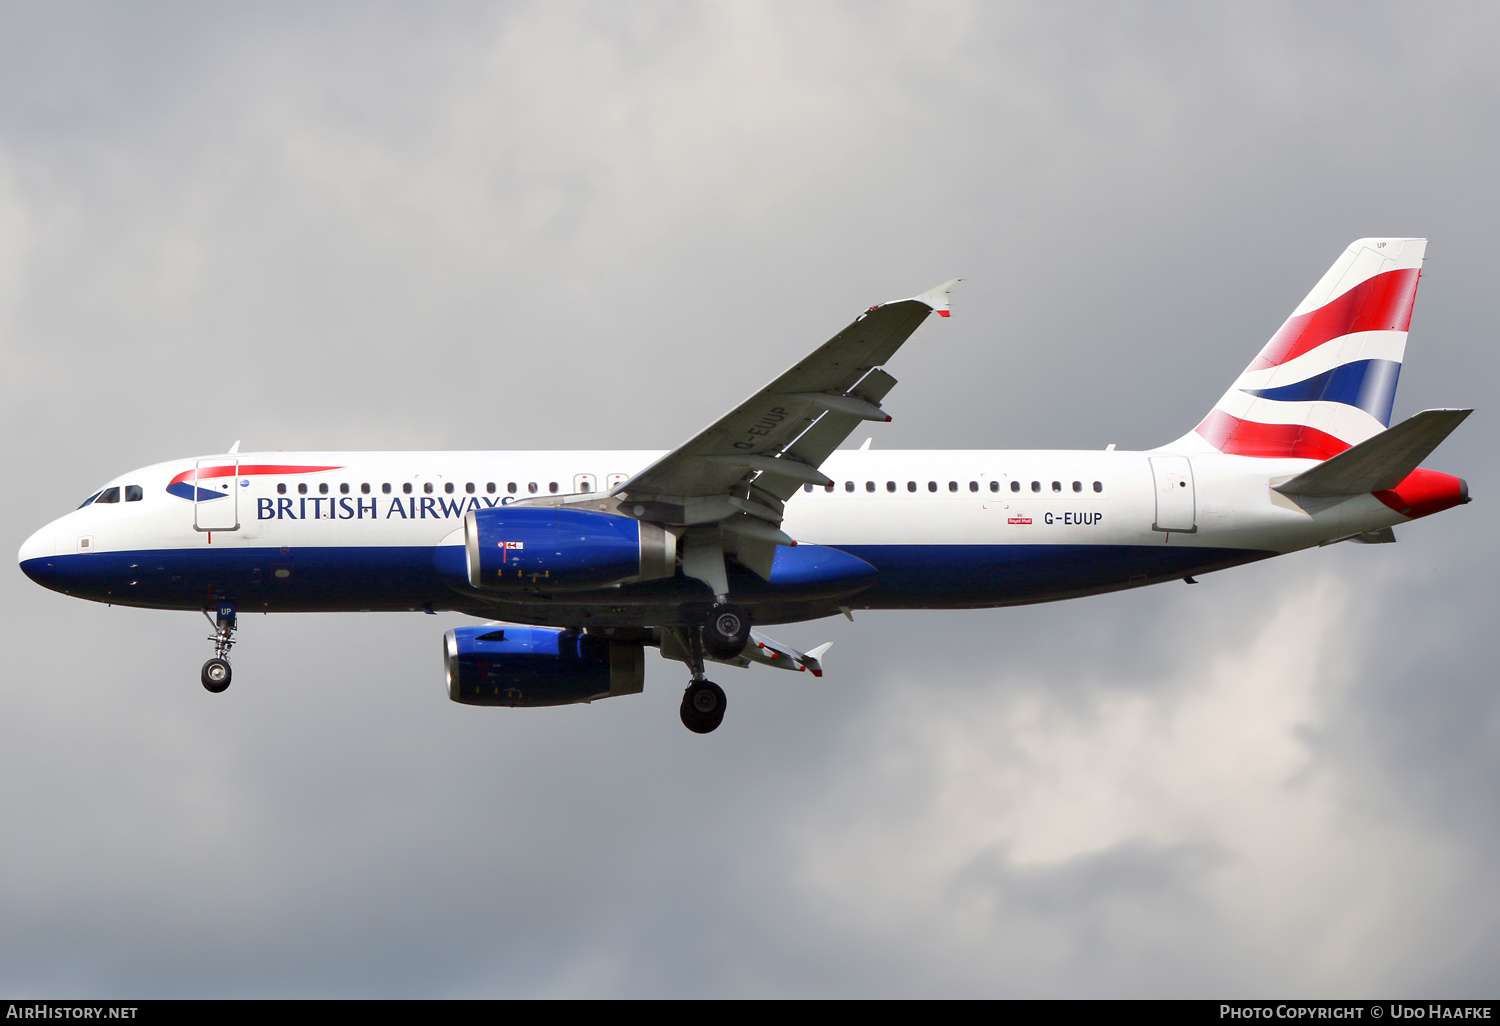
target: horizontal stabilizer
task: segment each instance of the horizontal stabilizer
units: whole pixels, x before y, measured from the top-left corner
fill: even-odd
[[[1273,487],[1282,494],[1315,497],[1347,496],[1392,489],[1405,480],[1436,447],[1473,411],[1468,409],[1450,410],[1439,409],[1424,411],[1322,462],[1309,470]]]
[[[1386,527],[1374,530],[1332,539],[1319,543],[1321,547],[1344,542],[1352,542],[1364,544],[1382,544],[1395,543],[1397,539],[1392,528]]]

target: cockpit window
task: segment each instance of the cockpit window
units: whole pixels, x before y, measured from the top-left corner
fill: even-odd
[[[126,502],[142,501],[143,496],[143,491],[141,486],[135,485],[126,485],[125,490],[124,498]]]
[[[78,508],[80,509],[88,505],[96,500],[103,492],[96,492],[91,495],[82,502]]]
[[[120,491],[119,487],[111,487],[102,491],[94,502],[99,503],[118,503],[120,500]]]

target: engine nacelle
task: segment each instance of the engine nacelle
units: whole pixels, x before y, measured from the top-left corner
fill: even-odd
[[[461,704],[522,707],[565,705],[643,691],[644,677],[644,646],[640,643],[613,641],[569,629],[504,626],[459,627],[444,634],[444,659],[450,699]]]
[[[479,589],[516,591],[592,589],[624,581],[649,580],[675,575],[676,537],[661,527],[614,514],[550,506],[504,506],[468,511],[463,524],[469,585]]]

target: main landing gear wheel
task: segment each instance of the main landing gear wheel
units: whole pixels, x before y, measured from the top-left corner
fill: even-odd
[[[224,659],[216,657],[206,661],[202,668],[201,675],[201,681],[205,689],[212,693],[222,693],[230,686],[232,675],[230,664]]]
[[[743,608],[726,603],[713,607],[702,629],[703,644],[708,653],[717,659],[729,659],[740,655],[748,643],[750,632],[750,617]]]
[[[720,725],[723,719],[727,703],[725,694],[719,686],[711,681],[704,680],[694,682],[687,687],[682,700],[680,712],[683,724],[691,731],[700,734],[710,733]]]

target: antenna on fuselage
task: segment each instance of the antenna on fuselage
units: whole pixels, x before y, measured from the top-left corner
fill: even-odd
[[[232,454],[230,455],[238,454],[241,441],[237,439],[234,444],[228,449],[227,454]]]

